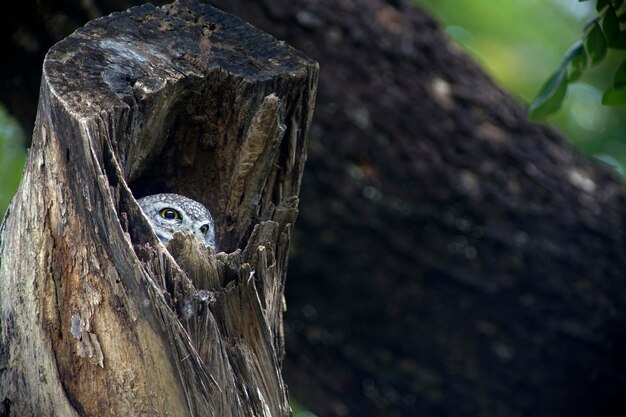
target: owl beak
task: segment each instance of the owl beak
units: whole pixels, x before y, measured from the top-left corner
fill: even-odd
[[[171,235],[168,236],[162,233],[158,232],[156,234],[160,241],[165,245],[171,239]]]

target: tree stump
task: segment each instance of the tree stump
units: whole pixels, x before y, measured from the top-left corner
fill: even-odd
[[[66,416],[290,416],[290,411],[280,371],[283,354],[282,314],[285,307],[283,293],[291,228],[295,220],[318,75],[318,64],[288,45],[231,16],[209,6],[186,0],[159,8],[147,4],[91,22],[52,48],[44,61],[37,120],[24,177],[0,228],[0,415],[13,416],[61,415]],[[167,248],[156,238],[135,199],[155,192],[176,192],[201,202],[214,214],[219,254],[184,235],[176,235]]]

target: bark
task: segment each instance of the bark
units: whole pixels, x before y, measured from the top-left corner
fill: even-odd
[[[291,229],[298,211],[298,193],[306,155],[305,148],[316,93],[317,64],[288,45],[217,9],[188,0],[159,8],[148,5],[93,21],[50,49],[44,62],[37,121],[24,176],[0,229],[0,413],[4,416],[157,416],[290,416],[290,410],[282,377],[284,284]],[[219,254],[186,235],[176,235],[167,248],[158,241],[134,199],[151,192],[176,192],[203,202],[215,215]]]
[[[562,137],[545,127],[528,123],[524,108],[495,86],[459,49],[448,41],[432,19],[406,1],[356,0],[294,0],[289,2],[229,0],[214,3],[310,54],[321,63],[319,96],[301,197],[302,203],[291,258],[287,297],[285,378],[293,395],[320,416],[622,416],[626,411],[623,351],[626,347],[624,273],[626,192],[612,173],[577,154]]]
[[[309,161],[303,182],[302,205],[287,288],[288,312],[286,379],[293,395],[321,416],[553,416],[624,415],[626,329],[624,325],[626,250],[625,227],[626,195],[619,179],[577,153],[551,129],[528,123],[525,109],[504,93],[443,35],[434,21],[405,1],[253,2],[215,1],[218,5],[287,41],[320,61],[321,79]]]

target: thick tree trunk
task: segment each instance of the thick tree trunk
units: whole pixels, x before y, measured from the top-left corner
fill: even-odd
[[[406,1],[302,1],[283,3],[218,0],[213,3],[269,31],[319,60],[322,72],[309,161],[303,182],[302,205],[287,288],[288,312],[286,379],[293,395],[321,416],[553,416],[626,415],[626,362],[622,359],[626,348],[626,191],[614,176],[580,156],[552,130],[528,123],[525,110],[500,90],[442,34],[433,21]]]
[[[24,178],[2,224],[0,252],[0,413],[4,416],[290,416],[289,405],[280,370],[283,353],[283,292],[291,227],[297,214],[297,201],[317,81],[317,65],[304,55],[251,26],[209,6],[183,0],[162,8],[147,5],[92,22],[49,50],[44,64],[37,121]],[[187,195],[207,205],[215,216],[219,254],[186,235],[176,235],[166,248],[156,239],[133,197],[163,191]]]
[[[440,32],[435,23],[405,0],[294,0],[289,2],[220,0],[217,4],[310,54],[321,63],[320,90],[307,169],[303,181],[302,206],[292,254],[288,295],[286,379],[294,396],[321,416],[622,416],[626,411],[622,390],[626,389],[625,349],[626,191],[610,173],[579,156],[563,139],[549,129],[528,123],[524,109],[501,91]]]

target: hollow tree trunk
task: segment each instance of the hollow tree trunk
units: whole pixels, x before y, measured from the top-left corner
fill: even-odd
[[[290,416],[289,404],[280,372],[283,355],[283,292],[291,228],[297,214],[298,193],[306,155],[305,146],[316,92],[317,64],[289,46],[227,14],[190,0],[159,8],[147,5],[91,22],[51,49],[44,63],[37,120],[32,145],[21,185],[3,221],[0,237],[0,414],[7,416]],[[165,247],[158,241],[138,207],[134,197],[164,191],[180,193],[203,203],[214,213],[219,253],[215,253],[188,236],[178,235]]]

